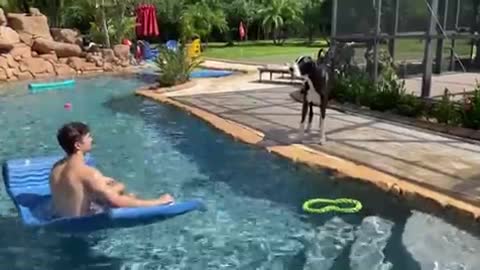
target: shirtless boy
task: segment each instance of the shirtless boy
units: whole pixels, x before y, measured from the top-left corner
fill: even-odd
[[[87,215],[95,213],[103,208],[116,207],[139,207],[152,206],[171,203],[173,199],[168,193],[156,199],[148,200],[139,199],[132,195],[128,195],[124,193],[125,186],[111,178],[105,176],[98,170],[85,164],[85,154],[91,150],[93,140],[90,134],[89,127],[83,123],[77,122],[72,122],[66,124],[58,130],[57,135],[58,142],[65,152],[67,156],[55,164],[52,170],[50,178],[50,183],[55,214],[62,217],[71,217]]]

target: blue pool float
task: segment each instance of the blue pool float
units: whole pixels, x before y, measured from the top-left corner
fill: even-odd
[[[30,91],[33,93],[46,91],[61,88],[73,87],[74,86],[76,82],[75,80],[71,79],[72,80],[67,80],[51,82],[34,83],[30,83],[28,86]]]
[[[7,160],[2,167],[2,172],[6,190],[15,205],[23,223],[27,227],[52,229],[59,232],[75,233],[88,232],[104,229],[113,228],[122,228],[148,224],[177,216],[194,210],[203,208],[203,204],[197,200],[192,200],[159,206],[149,207],[127,208],[113,208],[104,212],[83,217],[67,218],[56,218],[52,216],[51,205],[51,196],[49,184],[49,173],[55,162],[59,160],[62,156],[49,156],[24,159]],[[91,156],[87,156],[86,161],[88,165],[93,166],[95,162]]]

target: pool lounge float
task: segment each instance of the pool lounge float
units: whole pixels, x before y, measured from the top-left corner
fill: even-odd
[[[14,159],[4,162],[2,169],[3,178],[7,192],[14,203],[22,222],[26,227],[51,229],[58,232],[77,233],[94,231],[104,229],[130,227],[149,224],[177,216],[194,210],[203,208],[203,204],[197,200],[192,200],[165,205],[150,207],[126,208],[113,208],[100,213],[82,217],[66,218],[57,218],[52,215],[51,198],[49,183],[49,173],[55,162],[59,160],[62,156],[49,156],[24,159]],[[89,155],[86,159],[86,163],[91,166],[94,166],[94,159]]]
[[[50,82],[34,83],[30,83],[28,86],[29,90],[33,93],[46,91],[61,88],[73,87],[75,85],[76,81],[72,79],[71,80],[67,80]]]

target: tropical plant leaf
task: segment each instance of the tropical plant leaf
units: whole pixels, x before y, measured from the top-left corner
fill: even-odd
[[[184,83],[188,81],[192,72],[196,68],[201,64],[202,60],[199,58],[195,58],[193,59],[189,58],[186,50],[184,46],[181,46],[174,51],[162,46],[159,50],[159,54],[155,62],[158,68],[158,81],[161,87],[169,87],[175,85]]]

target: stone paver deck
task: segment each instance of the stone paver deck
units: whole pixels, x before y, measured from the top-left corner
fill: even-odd
[[[315,124],[311,135],[305,138],[304,144],[312,148],[377,169],[395,176],[410,180],[444,192],[454,192],[467,199],[480,200],[480,145],[471,144],[404,126],[358,115],[347,114],[329,109],[326,127],[328,141],[326,145],[321,146],[316,143],[318,136],[318,125]],[[191,96],[176,96],[175,100],[195,106],[263,132],[267,139],[286,145],[298,142],[296,138],[301,105],[290,98],[289,93],[296,89],[290,87],[277,87],[267,89],[211,94],[202,94]]]
[[[472,91],[476,86],[477,79],[480,81],[480,73],[467,72],[465,73],[449,73],[438,75],[433,75],[432,78],[431,97],[441,97],[444,93],[445,88],[448,88],[450,93],[456,94],[461,93]],[[412,92],[419,96],[421,95],[422,77],[417,77],[409,78],[405,80],[405,86],[408,92]]]
[[[473,144],[407,126],[361,115],[350,114],[328,109],[327,128],[327,144],[322,146],[317,144],[318,136],[318,118],[315,118],[312,133],[304,139],[303,144],[311,148],[370,167],[394,176],[412,181],[428,188],[480,205],[480,144]],[[251,73],[230,78],[197,81],[195,88],[165,94],[182,103],[191,105],[250,127],[265,134],[264,141],[285,145],[299,143],[296,138],[300,116],[301,104],[290,98],[290,93],[298,89],[294,86],[277,85],[257,82],[257,73]],[[222,63],[215,63],[216,67],[221,67]]]

